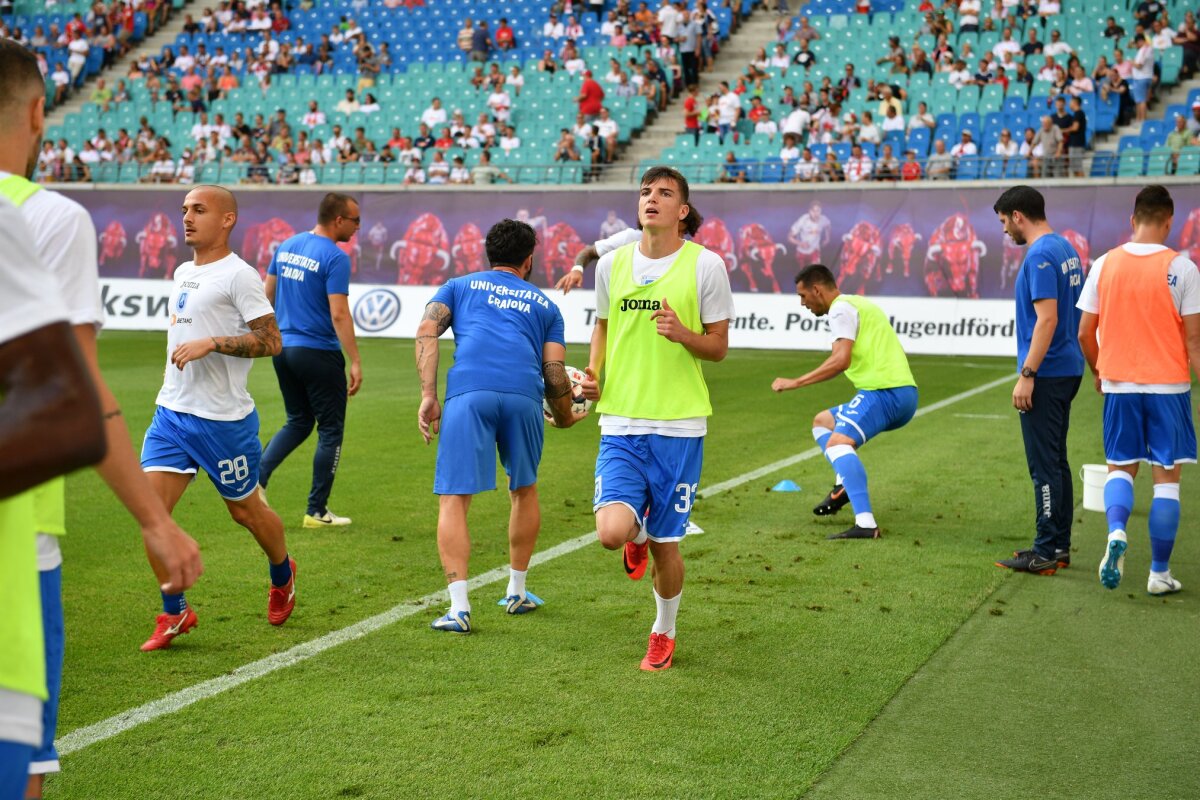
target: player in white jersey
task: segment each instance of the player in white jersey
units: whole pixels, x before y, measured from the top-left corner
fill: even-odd
[[[238,217],[236,198],[220,186],[197,186],[187,194],[182,208],[185,243],[194,249],[194,259],[177,267],[169,303],[168,361],[153,420],[145,435],[141,464],[166,507],[172,510],[199,469],[203,468],[225,502],[234,521],[250,531],[269,559],[271,583],[268,598],[268,622],[280,626],[290,616],[295,604],[295,562],[288,555],[281,519],[266,503],[258,486],[261,453],[258,415],[246,386],[253,359],[277,355],[281,349],[281,335],[257,271],[230,250],[229,239]],[[181,593],[165,593],[155,632],[141,647],[145,651],[169,647],[173,638],[195,627],[198,618]],[[157,574],[161,566],[150,559]]]
[[[33,240],[37,259],[64,304],[73,337],[95,385],[104,414],[104,430],[108,452],[96,469],[139,522],[146,547],[166,565],[168,588],[179,592],[192,584],[202,569],[198,547],[172,520],[141,471],[119,405],[99,371],[96,338],[103,319],[98,276],[95,228],[86,210],[73,200],[30,182],[44,130],[44,88],[35,57],[27,50],[7,41],[0,43],[0,95],[10,107],[0,111],[0,195],[18,207]],[[59,537],[65,533],[65,487],[60,479],[39,486],[30,493],[38,535],[37,546],[48,698],[43,708],[43,739],[32,758],[26,798],[41,798],[44,775],[60,770],[54,743],[64,647]]]
[[[802,267],[822,262],[821,247],[829,243],[831,236],[831,222],[822,212],[822,208],[819,203],[813,201],[808,212],[797,219],[790,229],[788,237],[789,242],[794,245],[798,266]]]
[[[630,226],[623,220],[619,218],[615,210],[608,210],[605,221],[600,224],[599,238],[603,240],[630,228]]]
[[[625,245],[642,241],[642,231],[640,227],[626,227],[586,247],[577,254],[573,268],[556,283],[555,287],[567,294],[571,289],[582,287],[584,269],[586,265]],[[703,216],[693,207],[689,206],[689,211],[684,220],[680,222],[679,232],[681,236],[694,236],[703,223]]]

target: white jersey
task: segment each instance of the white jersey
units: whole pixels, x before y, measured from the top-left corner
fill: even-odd
[[[255,409],[246,383],[254,360],[214,353],[185,365],[182,371],[170,363],[170,356],[176,347],[190,340],[242,335],[250,332],[247,322],[275,313],[268,301],[258,272],[233,252],[221,260],[200,266],[190,261],[179,266],[174,275],[174,287],[169,300],[170,324],[168,332],[166,373],[156,403],[165,408],[211,420],[227,421],[242,420]]]
[[[598,258],[602,258],[622,246],[641,241],[642,233],[640,229],[627,227],[612,234],[594,243]]]
[[[67,307],[69,323],[73,325],[93,325],[100,328],[104,318],[99,285],[96,231],[89,213],[77,202],[59,193],[42,188],[32,195],[19,208],[31,235],[38,258],[57,286],[59,296]],[[0,171],[0,181],[10,174]]]
[[[696,279],[701,321],[706,324],[732,319],[735,312],[726,264],[718,254],[705,248],[699,253],[696,270]],[[605,435],[658,435],[689,438],[705,436],[707,429],[707,417],[699,417],[669,421],[631,418],[609,414],[600,414],[601,431]],[[660,259],[649,259],[635,246],[633,261],[633,279],[636,284],[646,285],[662,277],[675,261],[678,251]],[[607,320],[609,309],[608,288],[615,256],[610,253],[600,258],[596,273],[596,301],[597,317]]]
[[[610,222],[607,219],[601,223],[600,230],[600,239],[606,239],[622,231],[626,230],[630,227],[624,220],[617,218]]]
[[[54,282],[41,267],[30,233],[20,211],[0,195],[0,343],[7,343],[48,325],[68,321],[68,312],[61,300]]]
[[[790,230],[791,236],[800,241],[796,248],[801,252],[810,254],[819,250],[822,245],[828,242],[831,226],[830,220],[823,214],[816,219],[812,218],[810,214],[806,213],[795,221]]]
[[[1200,270],[1185,254],[1178,254],[1168,266],[1168,283],[1174,305],[1181,316],[1200,314]],[[1150,394],[1175,394],[1190,391],[1190,382],[1175,384],[1141,384],[1103,380],[1102,391],[1106,394],[1135,393]],[[1094,262],[1083,286],[1077,308],[1087,313],[1100,314],[1098,284],[1106,259],[1106,253]],[[1151,255],[1166,249],[1165,245],[1145,243],[1127,243],[1121,246],[1127,253],[1137,256]]]

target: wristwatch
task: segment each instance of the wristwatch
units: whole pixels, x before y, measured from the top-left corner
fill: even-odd
[[[1020,376],[1026,378],[1036,378],[1038,373],[1034,370],[1026,366],[1022,368],[1020,372]]]

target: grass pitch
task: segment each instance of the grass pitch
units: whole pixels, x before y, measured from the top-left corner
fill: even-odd
[[[1101,515],[1079,513],[1074,566],[1052,578],[1009,574],[991,563],[1030,540],[1034,508],[1007,384],[923,416],[862,450],[884,540],[828,543],[823,537],[850,524],[849,509],[831,521],[809,513],[832,481],[827,463],[813,458],[699,501],[692,518],[707,531],[684,544],[687,571],[675,668],[657,675],[636,670],[655,611],[649,585],[626,580],[618,556],[593,544],[532,569],[528,587],[548,601],[536,614],[508,619],[496,605],[502,582],[472,592],[474,634],[462,638],[427,630],[442,602],[370,635],[70,754],[46,788],[51,798],[468,797],[488,798],[935,797],[1194,797],[1196,692],[1197,607],[1188,590],[1165,603],[1145,598],[1145,501],[1131,526],[1128,577],[1118,592],[1106,592],[1094,578],[1105,532]],[[297,612],[278,630],[265,623],[267,564],[250,536],[228,520],[222,503],[203,476],[184,496],[176,517],[202,544],[207,572],[190,597],[201,624],[164,653],[139,653],[159,608],[157,590],[129,518],[91,472],[71,478],[64,586],[69,637],[59,736],[434,592],[443,586],[434,537],[437,505],[431,491],[434,454],[415,429],[418,394],[410,341],[363,341],[365,388],[351,403],[343,458],[331,506],[355,521],[348,530],[301,530],[313,442],[298,450],[272,479],[271,503],[283,516],[299,571]],[[770,380],[810,369],[824,354],[739,351],[707,369],[715,410],[706,444],[703,489],[811,448],[811,416],[852,395],[844,379],[776,397]],[[590,502],[598,429],[586,422],[568,431],[548,430],[541,474],[542,550],[593,530]],[[150,418],[164,360],[162,335],[109,333],[102,338],[101,359],[137,439]],[[923,407],[1011,373],[1012,360],[912,358]],[[473,575],[506,564],[507,498],[499,491],[478,497],[471,508]],[[1100,461],[1099,397],[1081,390],[1071,435],[1072,465]],[[250,376],[266,440],[284,419],[272,369],[260,362]],[[1173,569],[1190,590],[1196,580],[1195,519],[1184,474],[1184,521]],[[781,477],[801,484],[801,494],[767,493]],[[572,346],[567,361],[582,365],[586,349]],[[1114,782],[1113,757],[1128,752]]]

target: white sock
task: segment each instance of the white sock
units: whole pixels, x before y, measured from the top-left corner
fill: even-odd
[[[877,528],[877,523],[872,512],[866,512],[864,513],[859,513],[855,515],[855,523],[858,527],[867,528]]]
[[[835,485],[839,486],[843,485],[843,476],[839,473],[835,475]]]
[[[648,537],[646,531],[640,528],[637,534],[631,542],[639,546],[644,544],[648,541]]]
[[[451,613],[466,612],[471,612],[468,596],[467,580],[459,580],[450,583],[448,586],[451,604]]]
[[[506,596],[521,595],[525,593],[525,583],[528,570],[522,571],[510,568],[510,576],[506,592]]]
[[[1166,571],[1158,572],[1151,570],[1149,574],[1152,579],[1157,579],[1166,580],[1172,577],[1169,569]]]
[[[664,599],[654,589],[654,595],[657,611],[657,615],[652,629],[652,633],[665,634],[674,640],[676,633],[675,627],[677,614],[682,593],[670,599]]]

